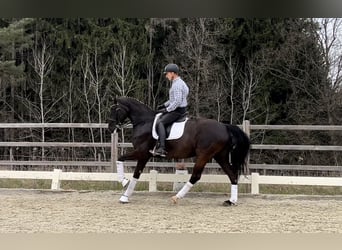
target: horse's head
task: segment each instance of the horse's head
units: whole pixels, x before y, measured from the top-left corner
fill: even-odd
[[[108,128],[111,133],[113,133],[115,129],[119,129],[120,127],[124,122],[128,116],[128,108],[124,106],[119,104],[116,104],[111,107],[110,117],[108,119]]]

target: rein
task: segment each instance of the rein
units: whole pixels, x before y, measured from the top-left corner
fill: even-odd
[[[119,121],[118,120],[116,116],[115,119],[111,118],[108,118],[108,120],[116,123],[115,129],[116,127],[115,131],[115,133],[117,129],[119,130],[123,130],[121,129],[126,128],[130,126],[130,123],[128,122],[124,122],[126,123]],[[124,110],[127,114],[128,112],[128,111],[127,107],[123,106],[120,106],[118,105],[115,110],[116,111],[116,115],[117,117],[117,112],[120,110]]]

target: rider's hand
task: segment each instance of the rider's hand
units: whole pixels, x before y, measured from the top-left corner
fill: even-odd
[[[157,110],[158,113],[164,113],[162,114],[167,113],[167,111],[165,107],[162,108]]]
[[[157,106],[157,110],[161,110],[162,109],[166,107],[164,106],[166,105],[162,104]]]

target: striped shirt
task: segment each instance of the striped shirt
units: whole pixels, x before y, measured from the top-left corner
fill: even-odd
[[[169,100],[166,102],[164,104],[168,112],[174,111],[176,108],[181,107],[187,107],[187,98],[189,93],[189,89],[185,82],[179,77],[172,81],[172,85],[169,91]]]

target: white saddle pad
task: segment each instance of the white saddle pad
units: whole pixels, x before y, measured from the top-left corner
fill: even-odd
[[[185,120],[185,121],[180,122],[176,122],[172,124],[170,133],[166,140],[171,140],[178,139],[183,135],[185,124],[188,119],[187,117]],[[156,126],[156,122],[160,116],[161,114],[162,113],[158,113],[155,117],[152,129],[152,135],[154,139],[158,139],[159,137],[157,133],[155,128]]]

